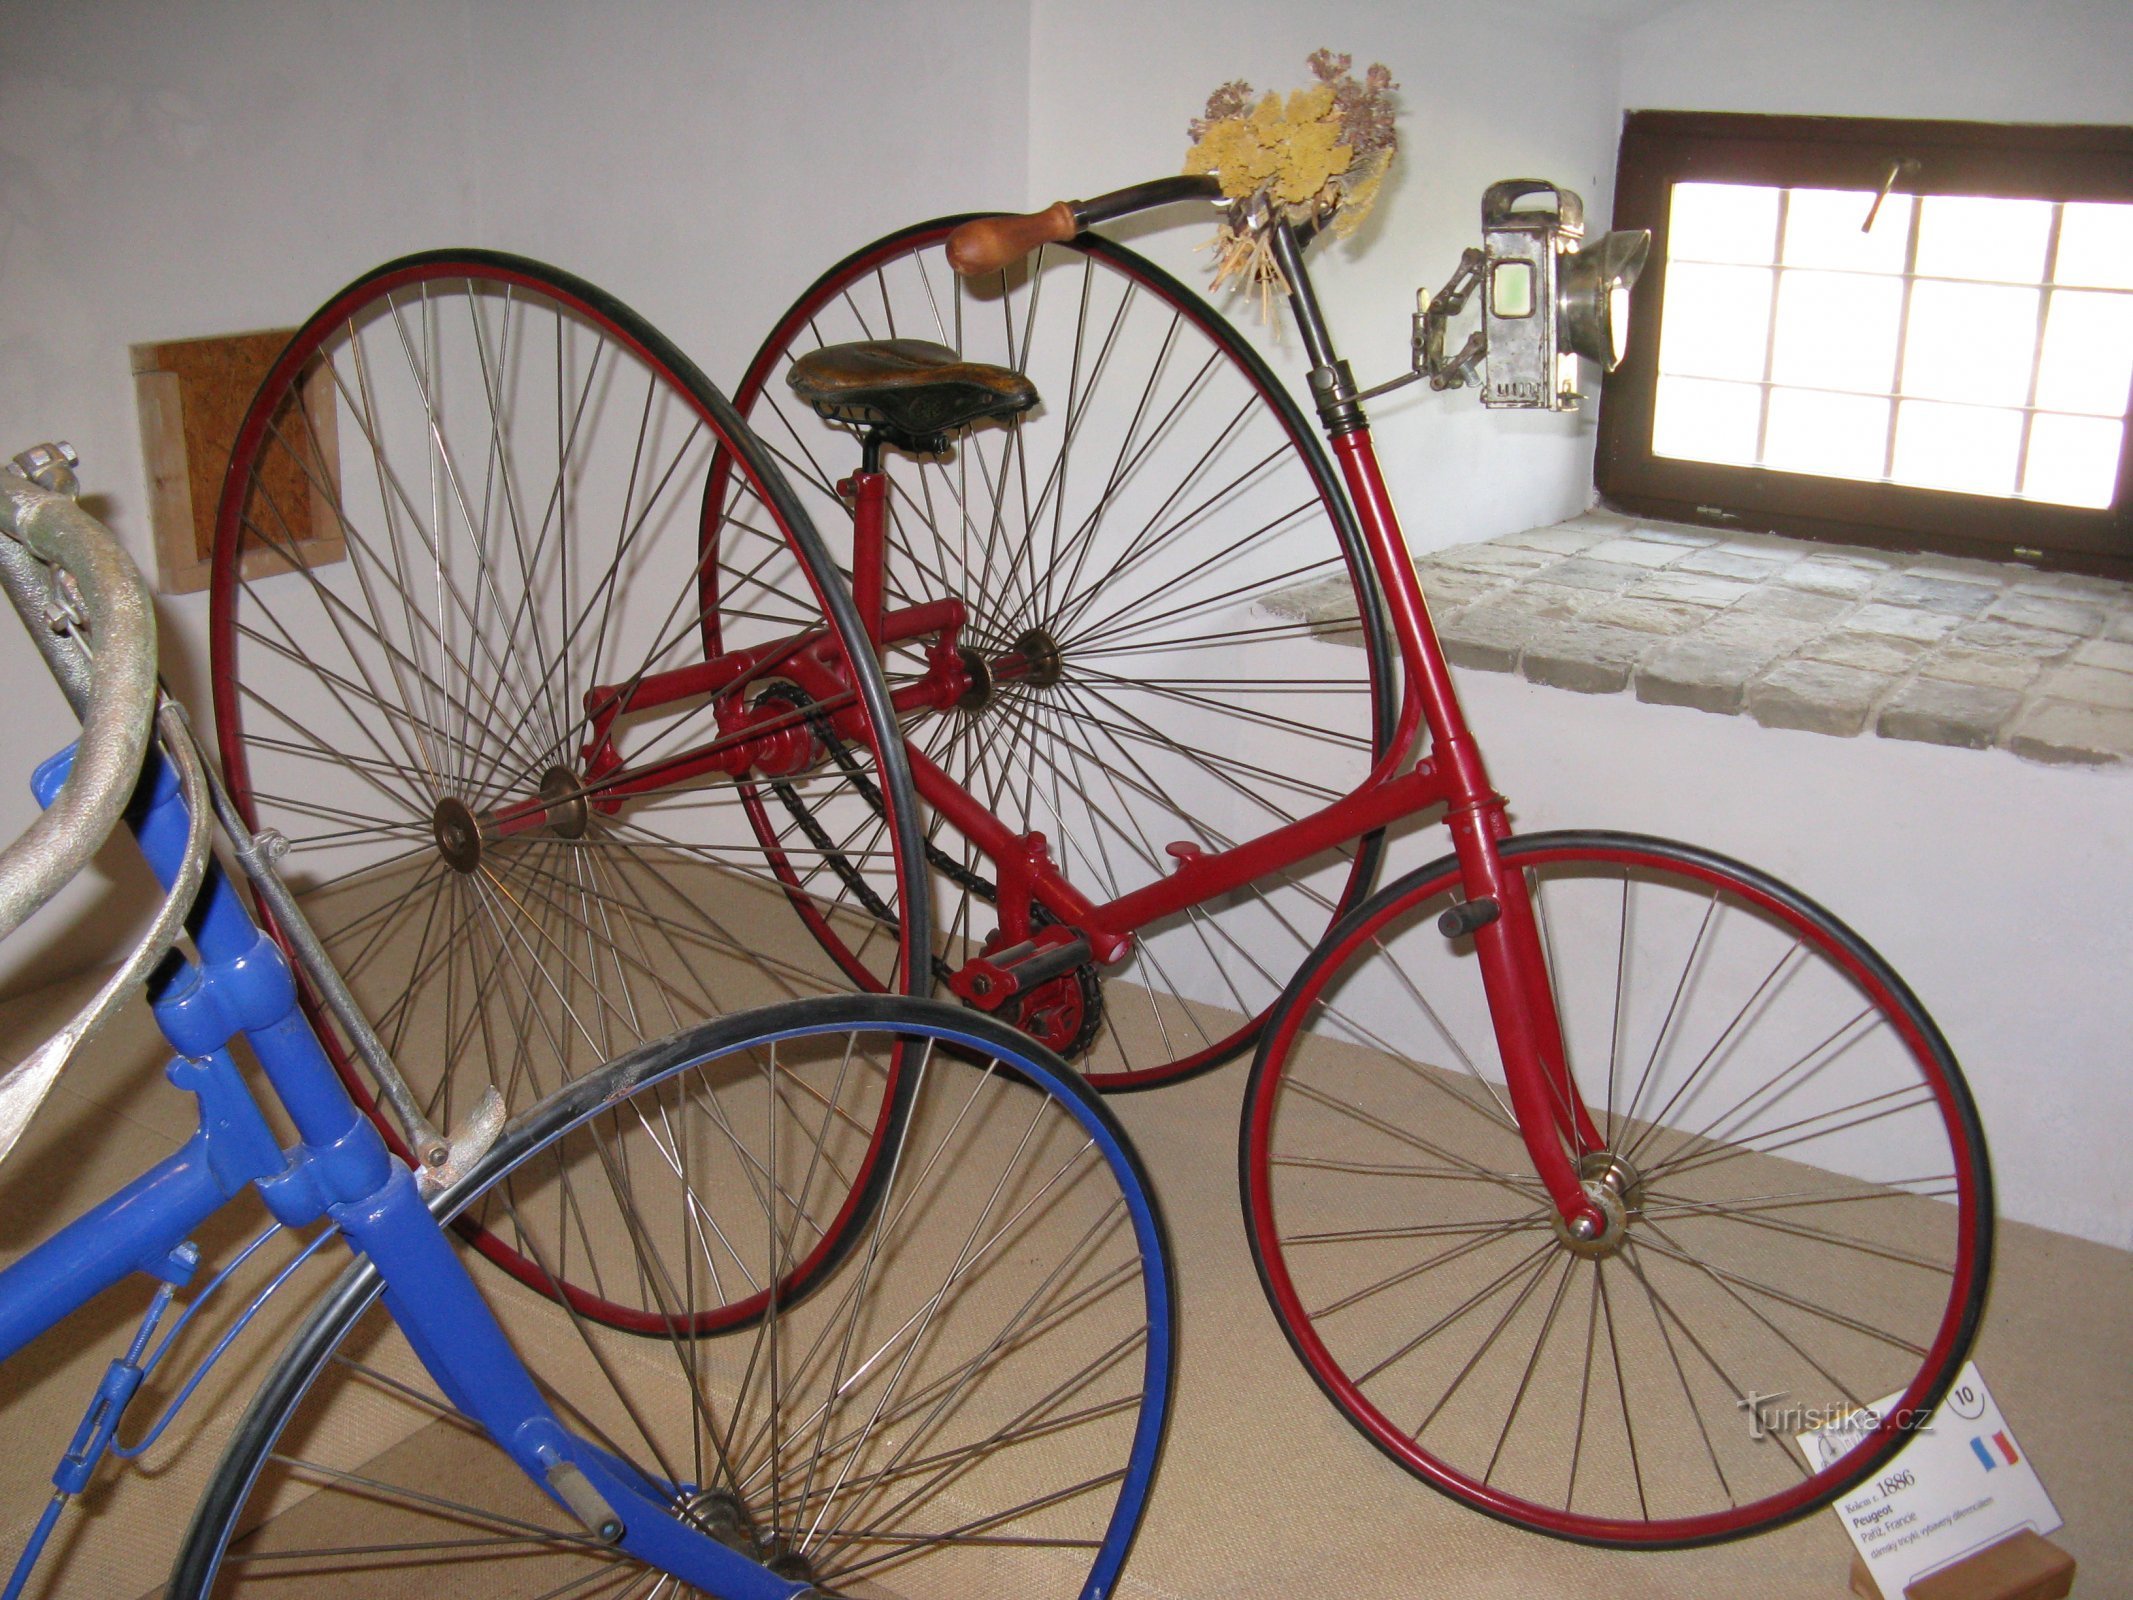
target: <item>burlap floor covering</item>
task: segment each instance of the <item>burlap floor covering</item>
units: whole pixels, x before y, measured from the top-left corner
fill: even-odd
[[[1406,1596],[1836,1597],[1844,1594],[1850,1545],[1828,1512],[1743,1545],[1651,1556],[1585,1550],[1504,1527],[1438,1496],[1388,1463],[1332,1411],[1286,1347],[1256,1282],[1237,1209],[1234,1129],[1245,1069],[1239,1064],[1194,1082],[1113,1102],[1147,1160],[1167,1212],[1182,1283],[1178,1397],[1160,1477],[1121,1592],[1145,1597]],[[2133,1318],[2133,1256],[2031,1227],[2004,1227],[1997,1286],[1977,1360],[2068,1521],[2059,1540],[2082,1564],[2076,1594],[2133,1594],[2133,1528],[2118,1482],[2133,1411],[2124,1380]],[[86,1501],[93,1516],[69,1514],[31,1594],[115,1598],[156,1593],[177,1536],[247,1396],[304,1308],[294,1294],[275,1299],[144,1465],[106,1472]],[[72,1072],[0,1176],[0,1260],[13,1259],[61,1217],[74,1214],[177,1143],[190,1102],[159,1081],[164,1052],[146,1013],[137,1008]],[[0,1373],[0,1561],[10,1561],[42,1507],[47,1476],[99,1374],[130,1336],[150,1286],[136,1279],[40,1340]],[[429,1452],[441,1481],[475,1469],[447,1429],[382,1435],[359,1413],[324,1447],[353,1465],[388,1452]],[[0,1055],[12,1061],[60,1021],[93,980],[79,977],[0,1006]],[[569,1340],[560,1318],[530,1296],[517,1296],[506,1315],[531,1347]],[[256,1205],[202,1237],[212,1261],[264,1221]],[[154,1384],[135,1415],[142,1420],[175,1380]],[[189,1330],[185,1350],[204,1351],[212,1330]],[[181,1352],[168,1368],[180,1381],[192,1365]],[[260,1282],[272,1266],[262,1259],[245,1279]],[[242,1302],[230,1294],[212,1328]],[[642,1357],[622,1340],[618,1360]]]

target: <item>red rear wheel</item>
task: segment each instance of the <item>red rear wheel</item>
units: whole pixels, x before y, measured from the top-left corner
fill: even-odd
[[[215,548],[211,619],[215,702],[224,768],[245,816],[290,841],[284,870],[382,1040],[439,1126],[453,1126],[492,1082],[514,1112],[644,1041],[736,1008],[853,985],[786,912],[795,895],[819,920],[854,919],[853,955],[871,988],[904,987],[904,888],[921,881],[914,837],[889,821],[907,780],[896,748],[887,774],[863,734],[787,782],[837,839],[836,862],[793,827],[770,825],[782,872],[766,872],[748,794],[714,770],[629,793],[613,788],[607,755],[638,764],[712,743],[784,685],[789,666],[766,651],[783,639],[825,638],[885,718],[885,691],[839,581],[779,472],[693,365],[624,305],[551,267],[487,252],[444,252],[391,262],[342,291],[297,333],[253,404],[227,476]],[[764,1302],[734,1218],[708,1228],[692,1285],[652,1284],[623,1234],[544,1267],[495,1230],[481,1248],[531,1283],[563,1282],[584,1314],[641,1332],[745,1320]],[[791,1127],[808,1125],[812,1166],[784,1151],[781,1171],[808,1173],[801,1275],[834,1258],[869,1192],[890,1080],[856,1071],[832,1083],[797,1085]],[[594,722],[600,706],[702,660],[707,636],[725,653],[766,646],[761,662],[615,721],[608,751]],[[730,573],[719,610],[700,615],[698,564],[706,515],[719,517]],[[762,1130],[733,1125],[724,1158],[767,1169]],[[338,1032],[315,1004],[312,1015],[359,1096],[364,1082]],[[714,455],[724,464],[716,506],[704,503]]]

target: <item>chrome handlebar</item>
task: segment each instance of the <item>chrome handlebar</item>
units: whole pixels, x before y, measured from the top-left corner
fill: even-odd
[[[82,720],[83,730],[71,774],[54,802],[0,856],[0,939],[15,930],[80,871],[117,826],[137,784],[151,731],[158,689],[156,624],[148,586],[114,535],[75,503],[71,452],[63,446],[39,446],[0,472],[0,580]]]

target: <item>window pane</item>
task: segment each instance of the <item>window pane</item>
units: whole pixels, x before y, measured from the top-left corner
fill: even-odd
[[[1764,374],[1773,273],[1767,269],[1670,263],[1666,280],[1660,360],[1661,373],[1760,381]]]
[[[2127,406],[2129,381],[2133,381],[2133,295],[2075,292],[2060,290],[2051,297],[2040,367],[2036,404],[2056,410],[2092,413],[2113,417],[2124,415]]]
[[[1761,391],[1759,386],[1663,376],[1657,383],[1653,429],[1653,449],[1656,455],[1733,464],[1754,463],[1761,410]]]
[[[2076,506],[2099,508],[2111,505],[2118,466],[2123,425],[2119,420],[2039,414],[2033,418],[2023,493],[2029,498]]]
[[[1890,403],[1887,398],[1823,393],[1774,388],[1771,397],[1763,464],[1772,468],[1840,477],[1880,479],[1884,473]]]
[[[1771,376],[1778,382],[1886,394],[1892,389],[1901,312],[1901,279],[1850,273],[1787,271],[1781,275]]]
[[[2068,203],[2064,208],[2054,282],[2133,290],[2133,204]]]
[[[1905,395],[1967,400],[1986,405],[2022,405],[2028,403],[2030,375],[2035,354],[2040,290],[2010,287],[1919,281],[1914,287],[1906,337],[1902,388]]]
[[[1931,196],[1924,200],[1921,214],[1916,271],[1921,275],[2034,283],[2042,282],[2052,209],[2049,201],[1971,197]]]
[[[1899,407],[1893,477],[1895,481],[1926,487],[2005,496],[2015,493],[2017,457],[2020,449],[2022,412],[1905,401]]]
[[[1668,228],[1668,259],[1760,264],[1774,261],[1779,192],[1776,188],[1715,184],[1679,183],[1673,187]]]
[[[1876,196],[1870,191],[1794,189],[1787,203],[1782,260],[1785,265],[1892,274],[1903,271],[1913,198],[1892,192],[1882,205],[1870,233],[1861,230]]]

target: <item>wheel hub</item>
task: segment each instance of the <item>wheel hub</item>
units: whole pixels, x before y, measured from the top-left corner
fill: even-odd
[[[793,1547],[782,1534],[758,1535],[747,1512],[735,1496],[724,1490],[704,1490],[688,1497],[684,1503],[685,1515],[710,1537],[757,1562],[779,1576],[812,1585],[815,1577],[810,1559]]]
[[[433,837],[441,857],[454,871],[469,875],[478,869],[482,857],[483,835],[481,825],[472,810],[460,799],[448,796],[437,803],[432,816]]]
[[[1561,1245],[1574,1254],[1587,1259],[1601,1259],[1617,1255],[1627,1241],[1630,1221],[1641,1212],[1644,1195],[1641,1175],[1616,1151],[1591,1151],[1579,1159],[1578,1170],[1582,1189],[1601,1219],[1599,1229],[1587,1238],[1574,1231],[1557,1212],[1551,1211],[1551,1222]]]
[[[577,776],[568,768],[556,766],[543,775],[540,792],[548,807],[547,820],[549,829],[556,835],[568,839],[584,837],[589,825],[590,809],[588,799]]]
[[[960,661],[969,680],[969,686],[956,702],[957,709],[973,713],[983,708],[991,700],[994,690],[994,679],[991,666],[979,652],[965,648],[959,651]]]
[[[432,812],[432,836],[441,857],[454,871],[469,875],[480,868],[486,846],[521,829],[500,823],[492,812],[477,812],[455,795],[438,800]],[[589,829],[591,809],[582,781],[571,769],[556,765],[543,775],[538,792],[541,803],[541,823],[527,820],[519,826],[528,831],[543,825],[556,836],[571,840],[583,837]],[[506,818],[524,813],[528,820],[534,815],[530,803],[509,809]]]
[[[1063,658],[1060,648],[1049,632],[1040,627],[1027,630],[1017,638],[1012,650],[1028,662],[1028,670],[1022,675],[1024,681],[1040,688],[1058,683],[1063,673]]]

